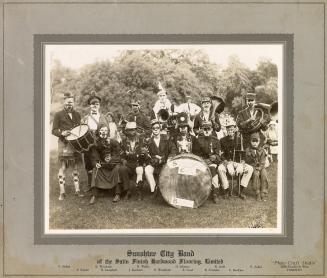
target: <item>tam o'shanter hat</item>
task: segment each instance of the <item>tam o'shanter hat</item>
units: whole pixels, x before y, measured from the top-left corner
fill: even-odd
[[[136,126],[136,122],[127,122],[125,128],[125,130],[132,129],[136,129],[137,125]]]
[[[188,122],[188,118],[186,113],[182,112],[183,113],[179,113],[177,116],[177,119],[178,127],[189,126]]]

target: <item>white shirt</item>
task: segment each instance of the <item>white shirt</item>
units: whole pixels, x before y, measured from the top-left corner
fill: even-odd
[[[207,121],[209,121],[210,113],[211,112],[207,112],[203,111],[204,120]]]
[[[97,130],[98,125],[99,123],[100,117],[100,113],[95,114],[97,115],[89,115],[87,119],[87,123],[91,131],[92,130]]]
[[[184,103],[180,105],[179,105],[176,109],[178,113],[185,112],[193,116],[198,115],[196,114],[200,113],[201,109],[199,106],[193,103]]]
[[[159,148],[160,140],[160,136],[156,137],[158,138],[155,137],[153,138],[155,143],[157,147],[158,148]]]

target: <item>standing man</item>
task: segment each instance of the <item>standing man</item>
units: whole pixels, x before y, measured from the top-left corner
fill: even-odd
[[[82,123],[87,124],[89,128],[93,133],[93,134],[95,138],[95,133],[100,125],[104,125],[108,126],[109,124],[105,116],[106,115],[101,114],[100,111],[100,106],[101,98],[94,93],[96,92],[92,92],[91,95],[88,100],[88,104],[90,109],[88,114],[82,119]],[[92,153],[90,149],[89,151],[85,152],[84,155],[84,164],[87,175],[88,180],[87,189],[84,191],[86,192],[91,190],[92,174],[93,169],[92,160]]]
[[[158,177],[163,166],[166,162],[169,154],[169,141],[166,136],[160,133],[161,129],[160,122],[155,119],[151,121],[152,129],[152,133],[151,137],[147,141],[147,148],[149,152],[150,159],[148,164],[145,168],[145,175],[146,179],[149,183],[151,192],[156,196],[157,190],[157,186],[155,177]]]
[[[194,123],[194,127],[193,129],[196,135],[203,134],[202,129],[201,131],[202,122],[206,122],[211,121],[212,123],[213,132],[214,135],[221,130],[221,126],[219,118],[219,114],[215,113],[212,110],[212,102],[210,98],[211,97],[204,97],[201,101],[202,109],[200,113],[195,117]]]
[[[256,109],[256,94],[252,93],[246,93],[246,107],[238,113],[236,120],[237,125],[244,138],[244,143],[245,147],[250,146],[250,136],[251,134],[267,128],[266,124],[270,123],[270,116],[261,109]],[[262,118],[259,123],[257,118],[261,113],[263,113]]]
[[[239,197],[242,199],[246,198],[243,191],[247,187],[252,175],[253,171],[253,167],[245,163],[242,154],[242,145],[241,138],[240,134],[236,134],[236,124],[234,120],[230,119],[226,126],[227,131],[227,135],[220,140],[221,146],[223,152],[222,159],[223,162],[218,166],[218,171],[222,184],[222,186],[225,191],[225,198],[228,198],[228,191],[229,185],[227,177],[227,171],[230,176],[235,176],[243,174],[240,183],[240,193]]]
[[[186,94],[186,103],[179,105],[176,112],[180,112],[178,113],[184,112],[188,115],[190,120],[193,121],[196,115],[200,113],[201,111],[201,107],[192,102],[192,97],[189,93],[187,96]]]
[[[148,118],[144,113],[140,111],[140,102],[135,100],[131,102],[132,110],[131,112],[127,114],[126,118],[127,122],[136,122],[137,127],[141,128],[144,132],[144,133],[149,134],[151,133],[151,127],[150,122]]]
[[[59,199],[60,201],[64,199],[65,195],[65,171],[69,166],[73,167],[72,175],[75,188],[75,195],[82,197],[84,196],[80,193],[79,180],[78,163],[81,159],[81,155],[73,149],[66,139],[67,136],[70,135],[70,130],[75,127],[79,125],[81,121],[81,117],[79,113],[74,110],[74,97],[69,93],[64,93],[64,108],[60,111],[55,114],[53,123],[52,134],[58,137],[58,157],[60,165],[58,176],[59,186],[60,190]]]
[[[202,125],[203,135],[200,135],[197,140],[197,143],[194,148],[194,153],[204,159],[210,170],[212,177],[213,200],[216,205],[219,201],[218,199],[219,191],[218,193],[219,187],[218,166],[221,162],[220,154],[221,152],[221,148],[220,143],[217,137],[212,135],[212,125],[211,120],[207,122],[203,122]]]

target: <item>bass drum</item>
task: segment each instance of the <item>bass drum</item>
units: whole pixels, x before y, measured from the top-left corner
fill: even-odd
[[[201,158],[195,155],[184,153],[186,154],[181,154],[174,157],[164,166],[160,174],[159,181],[159,188],[164,199],[167,203],[176,208],[186,207],[197,208],[201,206],[207,199],[210,194],[211,188],[211,179],[212,179],[209,167],[206,164]]]

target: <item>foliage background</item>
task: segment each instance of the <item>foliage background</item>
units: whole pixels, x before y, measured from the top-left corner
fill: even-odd
[[[259,59],[255,70],[250,70],[246,65],[242,63],[237,55],[230,56],[227,66],[223,68],[215,63],[211,62],[208,55],[201,50],[164,49],[166,50],[128,50],[124,51],[112,61],[105,60],[86,65],[77,71],[62,65],[59,60],[55,60],[51,69],[51,122],[55,112],[59,111],[62,107],[63,94],[68,91],[75,95],[76,109],[84,115],[88,109],[87,100],[93,90],[102,98],[101,108],[102,112],[112,112],[116,118],[120,115],[128,113],[130,109],[129,105],[132,98],[136,98],[140,101],[142,111],[148,116],[157,98],[156,96],[158,81],[162,83],[168,94],[168,98],[178,105],[184,102],[186,93],[192,95],[195,103],[200,104],[201,97],[216,95],[222,96],[226,102],[226,111],[235,116],[244,104],[244,95],[249,92],[256,92],[258,102],[271,103],[277,100],[277,82],[278,74],[276,65],[267,58]],[[135,94],[126,93],[130,90],[134,90]]]

